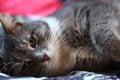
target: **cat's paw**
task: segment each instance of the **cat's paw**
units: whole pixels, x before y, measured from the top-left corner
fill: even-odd
[[[5,58],[1,55],[0,56],[0,69],[4,66],[5,62]]]

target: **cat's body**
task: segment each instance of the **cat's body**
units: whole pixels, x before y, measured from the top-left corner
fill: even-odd
[[[84,2],[77,3],[73,3],[70,5],[66,6],[62,8],[52,15],[37,21],[28,22],[24,23],[20,23],[16,20],[15,20],[8,16],[0,14],[0,19],[3,25],[6,32],[5,43],[5,51],[3,56],[4,56],[6,60],[6,64],[2,69],[1,71],[5,72],[8,74],[15,76],[57,76],[64,75],[74,70],[84,70],[93,71],[97,72],[106,71],[112,68],[120,68],[120,34],[119,35],[120,27],[120,16],[119,7],[106,3],[99,1],[82,1]]]

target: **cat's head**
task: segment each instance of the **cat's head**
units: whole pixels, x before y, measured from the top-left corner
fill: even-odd
[[[5,31],[5,51],[6,63],[5,67],[10,67],[6,69],[6,73],[13,75],[22,76],[55,76],[65,74],[68,72],[69,72],[71,63],[70,60],[69,50],[65,43],[64,38],[59,35],[57,35],[58,31],[53,31],[56,30],[59,28],[59,22],[56,21],[56,19],[52,19],[52,18],[35,21],[27,22],[22,23],[15,19],[7,15],[1,14],[0,15],[0,20],[2,24]],[[50,19],[53,23],[49,23]],[[4,69],[3,70],[4,72]]]

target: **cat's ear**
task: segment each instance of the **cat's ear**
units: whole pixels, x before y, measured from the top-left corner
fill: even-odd
[[[21,26],[22,24],[22,23],[8,15],[4,14],[0,14],[0,22],[1,22],[4,29],[6,33],[13,33],[16,28]]]

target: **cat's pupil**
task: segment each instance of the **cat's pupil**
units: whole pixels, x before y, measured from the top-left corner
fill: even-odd
[[[33,48],[37,47],[36,46],[36,40],[34,36],[31,36],[30,39],[30,46]]]

